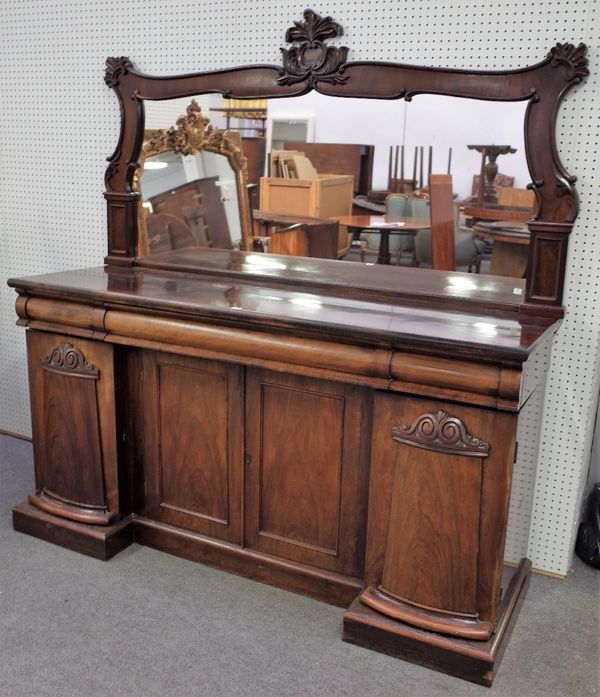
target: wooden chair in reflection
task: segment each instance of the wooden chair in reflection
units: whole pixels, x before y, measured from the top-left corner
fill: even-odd
[[[483,242],[474,238],[472,231],[459,226],[459,207],[453,200],[451,175],[430,175],[431,230],[418,231],[414,241],[415,249],[414,253],[417,266],[430,266],[434,269],[452,271],[466,267],[469,272],[480,272],[482,255],[485,249]]]
[[[296,256],[306,256],[320,258],[337,259],[340,255],[340,227],[337,222],[308,216],[302,216],[258,210],[253,210],[253,246],[255,250],[269,253]],[[349,246],[349,241],[345,240],[346,250]],[[347,237],[348,233],[342,232]]]

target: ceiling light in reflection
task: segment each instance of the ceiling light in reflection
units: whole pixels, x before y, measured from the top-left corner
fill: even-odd
[[[257,269],[285,269],[288,267],[284,264],[271,258],[265,254],[258,254],[247,257],[245,261],[246,264]]]
[[[156,161],[150,160],[144,163],[144,169],[149,170],[157,170],[166,168],[168,166],[168,162]]]
[[[477,288],[477,284],[472,281],[472,280],[460,277],[449,277],[448,280],[448,290],[452,291],[457,290],[461,291],[464,290],[473,290]]]
[[[315,297],[301,297],[299,298],[294,298],[290,301],[292,304],[301,306],[307,308],[312,308],[314,309],[322,307],[323,305],[322,301],[321,301]]]
[[[494,336],[498,333],[497,330],[497,325],[492,323],[484,322],[475,322],[473,326],[477,327],[481,332],[487,336]]]

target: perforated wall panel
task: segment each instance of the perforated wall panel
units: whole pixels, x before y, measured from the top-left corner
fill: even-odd
[[[128,55],[142,71],[158,74],[175,74],[252,63],[279,63],[279,47],[292,20],[299,19],[306,4],[288,1],[249,3],[245,0],[203,2],[170,0],[52,0],[0,1],[0,73],[2,80],[0,143],[0,279],[0,428],[28,435],[30,428],[23,330],[14,328],[14,293],[3,285],[6,277],[100,264],[105,252],[105,205],[102,197],[105,160],[117,142],[119,123],[118,101],[102,80],[105,57]],[[557,41],[586,42],[591,50],[591,78],[568,97],[558,117],[558,149],[568,170],[578,175],[581,210],[570,244],[565,299],[568,313],[555,340],[541,428],[540,450],[521,448],[516,470],[506,555],[513,560],[528,552],[537,568],[562,575],[567,572],[587,466],[599,381],[600,301],[600,240],[596,228],[600,203],[597,188],[599,86],[597,1],[585,0],[485,3],[478,0],[460,0],[411,2],[331,0],[313,7],[318,13],[331,15],[346,29],[342,44],[351,47],[350,59],[381,60],[463,68],[499,69],[523,66],[539,61]],[[524,418],[520,434],[523,441],[534,441],[539,420]]]

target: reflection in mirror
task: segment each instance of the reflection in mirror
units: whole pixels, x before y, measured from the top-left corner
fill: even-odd
[[[267,100],[266,124],[309,120],[313,128],[308,143],[305,136],[282,139],[268,153],[269,125],[264,138],[265,119],[252,120],[238,103],[233,112],[219,95],[204,95],[195,98],[216,127],[238,131],[241,147],[247,159],[250,202],[254,222],[245,247],[235,213],[240,210],[240,202],[232,199],[226,173],[204,159],[179,157],[167,176],[166,170],[143,171],[142,188],[146,206],[156,197],[155,183],[162,180],[163,194],[196,181],[216,177],[213,185],[222,195],[209,201],[215,212],[224,208],[228,234],[214,239],[202,234],[202,221],[187,220],[195,245],[236,246],[272,253],[322,257],[364,263],[458,270],[522,278],[526,275],[529,235],[525,222],[533,216],[534,194],[526,188],[530,180],[523,143],[525,102],[490,102],[432,95],[420,95],[411,102],[332,98],[312,92],[299,98]],[[147,128],[165,128],[176,121],[189,105],[189,99],[145,103]],[[449,175],[438,187],[429,186],[430,175]],[[173,155],[159,155],[152,159],[165,159]],[[161,213],[153,204],[153,214]]]
[[[186,113],[175,119],[175,126],[146,129],[138,173],[135,182],[141,193],[141,208],[139,236],[139,256],[150,256],[184,249],[191,250],[203,247],[227,249],[245,247],[248,236],[249,212],[247,193],[246,162],[240,147],[240,134],[215,129],[196,101],[187,101]],[[154,108],[161,103],[146,103],[147,123],[156,124],[159,111],[163,118],[170,116],[172,105],[163,110]]]

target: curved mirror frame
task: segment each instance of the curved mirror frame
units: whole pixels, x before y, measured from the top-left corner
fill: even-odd
[[[574,186],[575,178],[567,173],[559,159],[554,138],[558,107],[566,92],[588,75],[586,45],[556,44],[543,61],[531,66],[509,71],[474,71],[413,66],[387,62],[347,62],[348,47],[328,47],[324,41],[343,35],[343,28],[329,17],[322,18],[311,10],[305,10],[303,22],[295,22],[284,37],[293,47],[282,50],[283,66],[256,65],[171,77],[151,76],[138,72],[127,57],[107,58],[105,81],[118,95],[121,111],[121,133],[105,175],[108,210],[108,264],[136,264],[139,194],[133,186],[144,139],[144,101],[188,97],[204,93],[220,93],[227,98],[252,99],[291,97],[315,90],[327,95],[373,99],[409,99],[419,94],[433,94],[499,101],[527,101],[525,124],[525,149],[537,205],[536,215],[528,224],[530,230],[529,267],[523,311],[539,315],[544,305],[548,316],[560,317],[568,237],[578,211],[578,199]]]
[[[183,156],[191,156],[206,152],[224,156],[228,161],[235,175],[239,216],[241,232],[241,247],[248,250],[250,244],[251,230],[250,207],[248,193],[247,160],[239,145],[229,132],[216,129],[210,124],[210,120],[202,111],[196,101],[192,100],[184,115],[180,116],[173,127],[166,129],[158,129],[145,132],[144,140],[138,160],[138,166],[134,173],[132,189],[138,198],[138,229],[136,256],[142,256],[140,246],[144,246],[146,239],[146,229],[143,215],[139,208],[142,202],[141,179],[144,167],[148,158],[169,152],[177,153]]]

